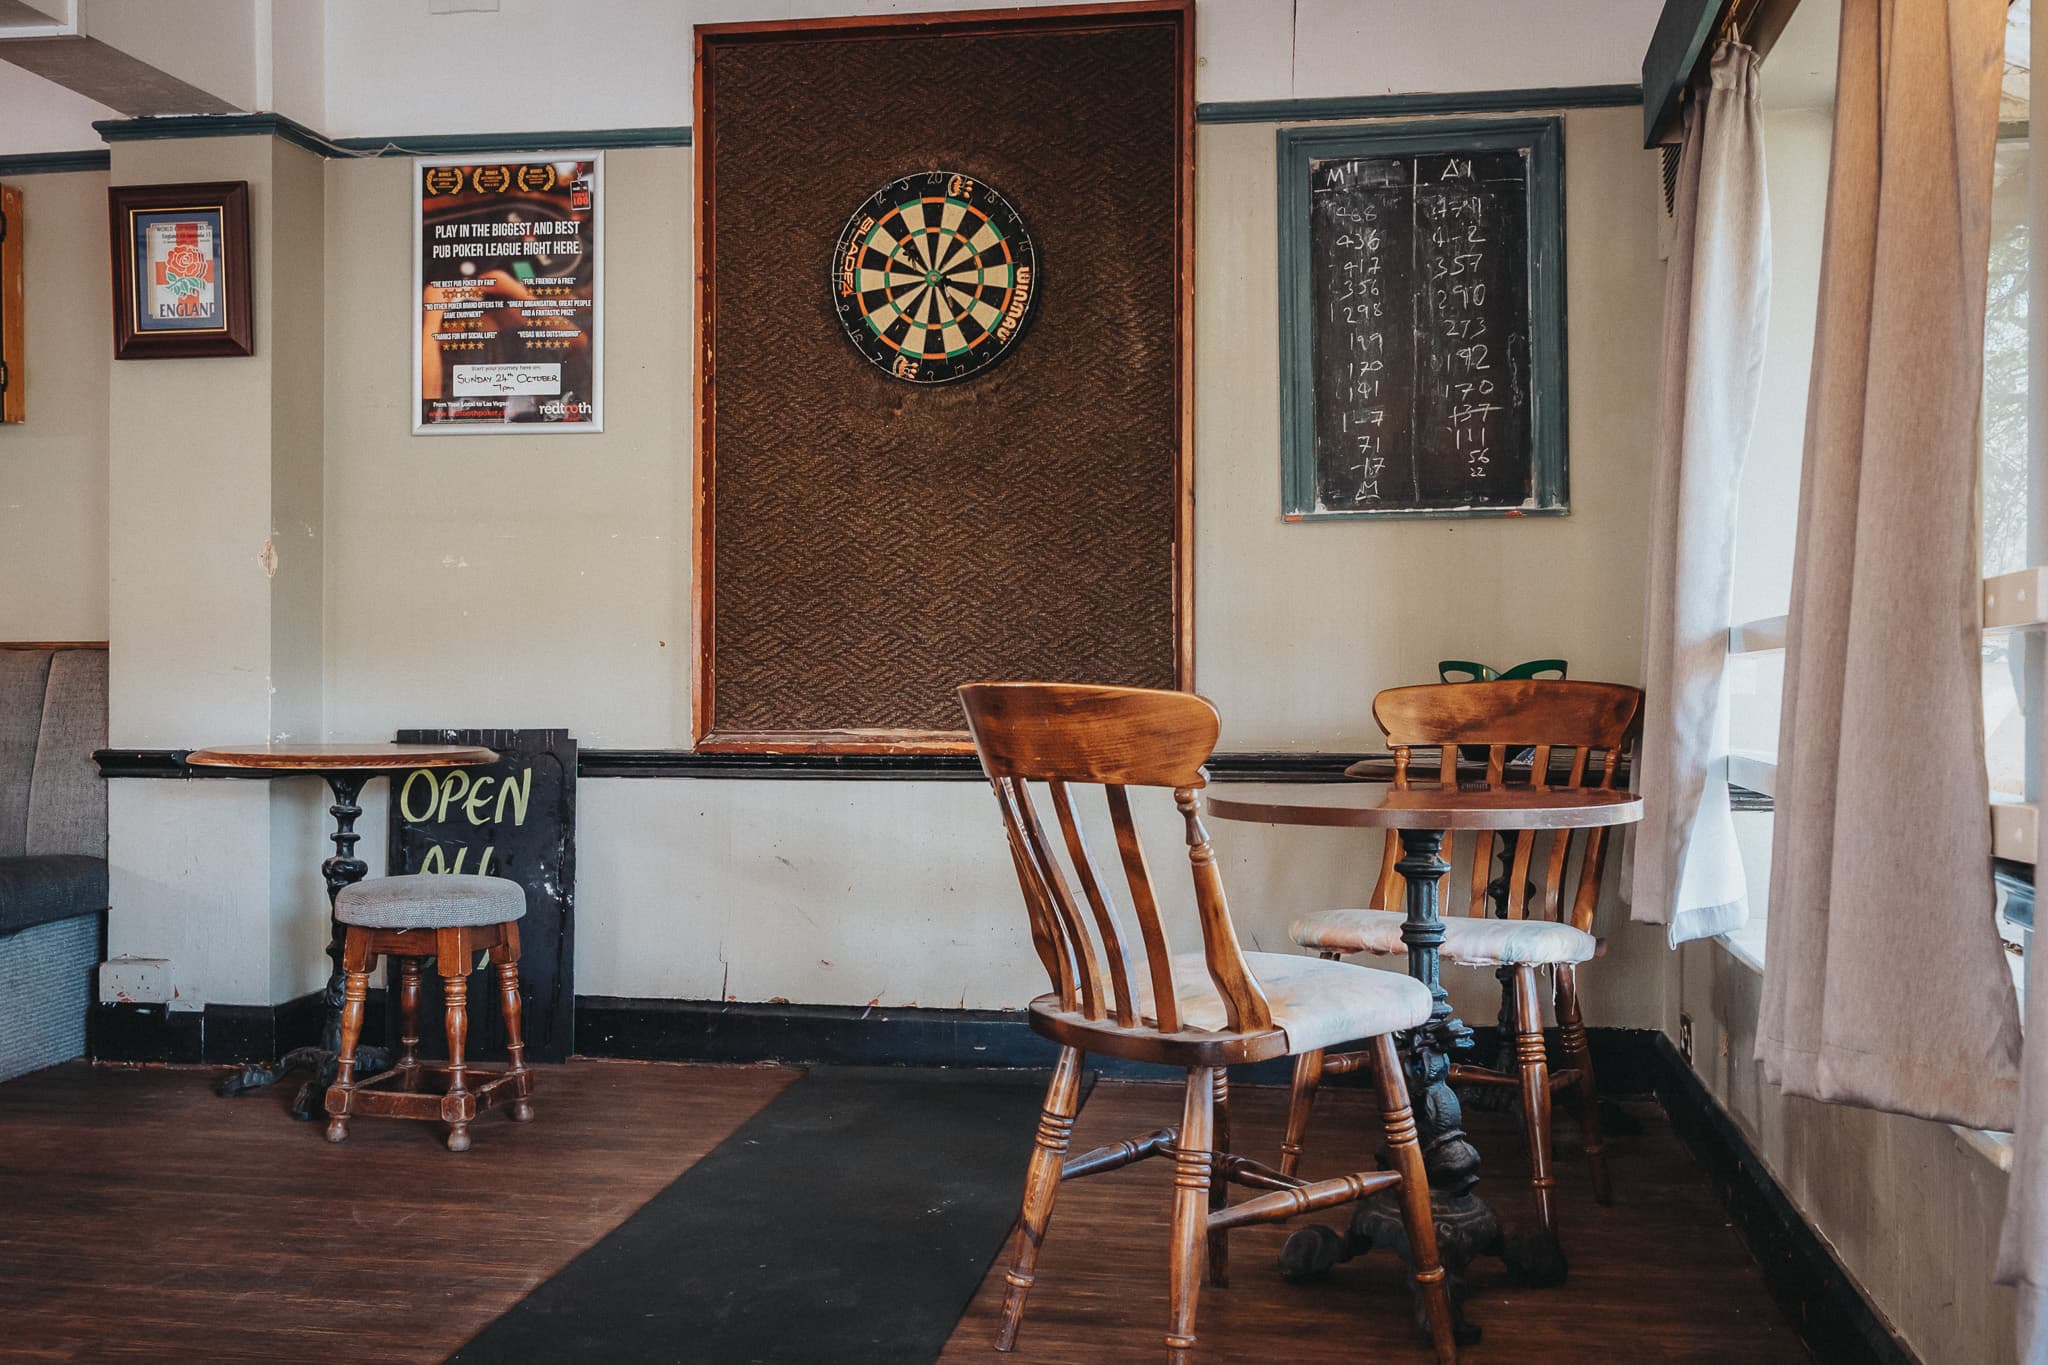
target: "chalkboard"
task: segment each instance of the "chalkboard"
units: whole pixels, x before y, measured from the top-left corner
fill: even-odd
[[[517,881],[526,889],[527,914],[521,921],[522,1036],[527,1062],[562,1062],[574,1051],[573,933],[574,925],[574,806],[578,744],[565,730],[438,729],[399,731],[400,743],[455,743],[487,746],[500,754],[498,763],[481,767],[408,770],[392,778],[388,870],[392,874],[493,874]],[[472,976],[468,997],[468,1059],[497,1062],[507,1055],[495,976]],[[421,1054],[445,1058],[440,982],[430,965],[421,994]],[[399,1038],[397,991],[387,991],[387,1038]]]
[[[1565,440],[1562,130],[1558,119],[1284,129],[1279,133],[1283,512],[1287,519],[1558,514],[1568,511]]]

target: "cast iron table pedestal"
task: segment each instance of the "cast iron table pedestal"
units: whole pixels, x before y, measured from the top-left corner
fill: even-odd
[[[1439,880],[1450,871],[1441,849],[1447,830],[1573,829],[1633,823],[1641,818],[1641,801],[1625,792],[1597,789],[1502,788],[1471,790],[1418,785],[1400,789],[1346,783],[1320,787],[1235,787],[1208,798],[1209,811],[1219,819],[1349,828],[1394,828],[1401,842],[1406,915],[1402,928],[1410,975],[1429,987],[1433,1001],[1430,1018],[1402,1040],[1402,1054],[1430,1181],[1433,1217],[1461,1345],[1478,1341],[1479,1328],[1463,1319],[1464,1270],[1478,1255],[1498,1255],[1520,1282],[1539,1287],[1563,1283],[1568,1267],[1557,1239],[1539,1230],[1505,1232],[1491,1205],[1476,1192],[1481,1159],[1462,1126],[1461,1102],[1448,1082],[1453,1052],[1472,1047],[1472,1030],[1455,1016],[1440,977],[1440,951],[1445,932],[1438,912]],[[1396,1193],[1389,1190],[1357,1205],[1346,1234],[1314,1223],[1291,1235],[1281,1254],[1282,1271],[1294,1279],[1311,1277],[1380,1246],[1413,1263]]]
[[[290,775],[320,776],[333,794],[334,854],[320,864],[330,910],[330,976],[323,995],[323,1024],[319,1045],[293,1049],[273,1064],[249,1064],[220,1082],[216,1091],[227,1098],[270,1086],[302,1066],[313,1072],[296,1094],[290,1112],[295,1119],[312,1120],[323,1115],[325,1094],[336,1072],[345,979],[343,967],[345,927],[331,915],[340,890],[366,877],[368,865],[353,855],[360,836],[355,829],[361,791],[371,777],[417,768],[472,766],[496,762],[496,751],[476,746],[448,745],[351,744],[335,745],[220,747],[194,751],[185,760],[188,765],[228,769],[236,776],[271,778]],[[385,1048],[358,1047],[358,1067],[372,1075],[389,1064]]]

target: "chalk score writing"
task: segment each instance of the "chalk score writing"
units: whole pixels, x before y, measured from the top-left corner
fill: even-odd
[[[397,798],[402,819],[412,825],[447,824],[451,813],[475,827],[506,825],[508,812],[513,829],[525,825],[531,802],[532,770],[529,766],[513,776],[473,775],[461,769],[414,769],[402,784]],[[496,845],[486,844],[474,869],[464,866],[471,849],[456,849],[452,865],[438,844],[428,846],[418,870],[422,874],[462,874],[489,875]]]
[[[1533,494],[1531,396],[1525,381],[1529,343],[1527,158],[1515,150],[1368,153],[1309,160],[1309,367],[1312,373],[1313,507],[1314,512],[1512,510],[1527,506]]]

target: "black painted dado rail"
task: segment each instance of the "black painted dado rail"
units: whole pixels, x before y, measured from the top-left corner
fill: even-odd
[[[972,781],[982,778],[974,755],[782,754],[726,754],[677,749],[624,749],[584,748],[579,753],[578,776],[583,779],[664,779]],[[1367,779],[1391,780],[1392,756],[1383,752],[1329,752],[1240,751],[1215,753],[1208,765],[1211,777],[1218,782],[1332,782],[1344,780],[1346,768],[1365,762]],[[203,779],[237,775],[228,770],[187,767],[184,749],[103,749],[93,755],[104,778]],[[1741,788],[1733,788],[1735,808],[1740,811],[1769,811],[1770,797]],[[1473,779],[1483,775],[1484,764],[1462,761],[1460,771]],[[1555,780],[1563,780],[1565,764],[1554,766]]]

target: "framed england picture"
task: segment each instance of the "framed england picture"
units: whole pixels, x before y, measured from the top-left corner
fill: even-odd
[[[110,187],[109,200],[115,359],[249,356],[252,350],[247,182]]]

